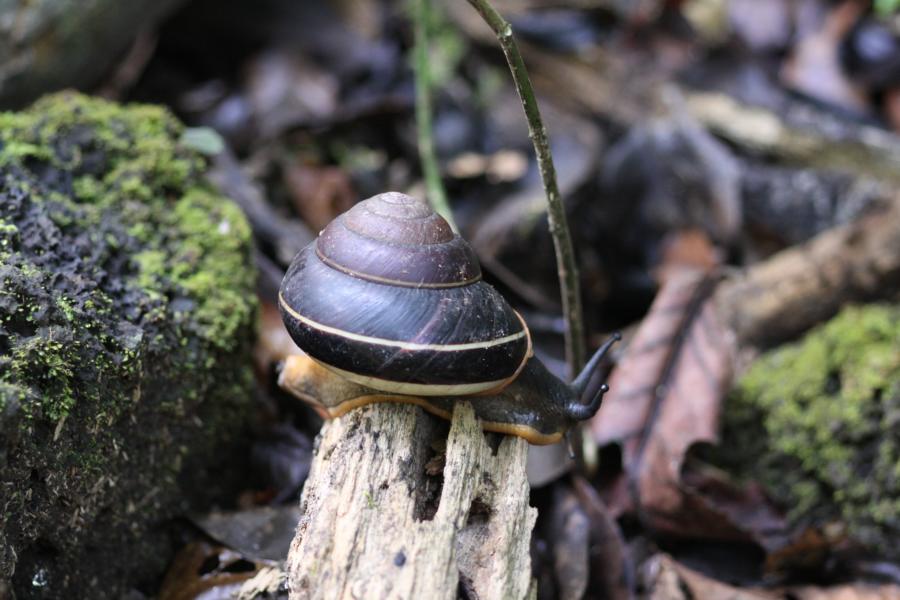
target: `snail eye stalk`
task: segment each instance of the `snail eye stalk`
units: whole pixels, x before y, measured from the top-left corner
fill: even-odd
[[[595,371],[614,344],[621,339],[621,334],[616,332],[599,348],[586,365],[571,386],[576,401],[567,404],[566,411],[572,421],[579,421],[591,418],[599,408],[603,395],[610,389],[604,383],[592,398],[586,398],[590,381]]]

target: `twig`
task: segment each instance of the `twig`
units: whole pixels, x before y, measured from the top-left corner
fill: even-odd
[[[419,154],[429,202],[436,212],[446,219],[454,231],[458,231],[442,183],[433,141],[430,67],[428,57],[429,0],[410,0],[410,5],[414,27],[414,49],[416,104],[416,118]]]
[[[558,187],[547,134],[541,117],[532,85],[509,23],[495,10],[488,0],[468,0],[495,33],[506,58],[527,119],[530,134],[536,151],[538,164],[547,198],[549,229],[554,241],[566,329],[566,354],[571,376],[575,374],[584,363],[586,350],[577,266],[564,208]]]

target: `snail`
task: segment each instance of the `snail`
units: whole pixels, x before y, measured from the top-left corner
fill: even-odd
[[[557,378],[533,355],[530,332],[523,319],[494,288],[482,280],[480,265],[472,248],[428,205],[402,193],[387,192],[362,201],[330,223],[314,242],[299,252],[286,273],[279,292],[279,306],[286,328],[295,342],[312,360],[289,360],[279,377],[281,385],[310,404],[325,418],[336,418],[354,408],[376,402],[399,402],[417,404],[432,414],[450,419],[455,401],[470,400],[485,430],[517,435],[534,444],[556,443],[576,422],[591,418],[598,409],[607,385],[589,395],[590,377],[618,336],[614,336],[599,349],[570,386]]]

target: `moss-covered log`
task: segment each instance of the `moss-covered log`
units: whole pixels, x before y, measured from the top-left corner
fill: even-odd
[[[756,361],[740,381],[725,405],[723,440],[718,459],[737,472],[762,481],[787,510],[790,519],[797,525],[847,531],[847,536],[877,554],[894,559],[900,558],[897,540],[900,533],[900,307],[881,305],[846,308],[828,323],[809,333],[802,341],[769,352]]]
[[[147,106],[124,107],[74,94],[47,97],[24,112],[0,114],[0,571],[0,597],[5,582],[23,597],[109,597],[127,586],[154,580],[169,558],[168,542],[155,527],[164,519],[219,491],[229,480],[214,468],[227,458],[246,422],[251,379],[247,367],[255,312],[250,230],[240,211],[205,182],[206,159],[182,140],[184,128],[163,109]]]

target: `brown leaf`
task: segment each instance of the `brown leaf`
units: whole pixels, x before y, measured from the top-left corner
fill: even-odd
[[[732,540],[754,539],[738,519],[746,517],[753,507],[756,497],[717,480],[714,487],[708,475],[687,485],[682,479],[682,468],[688,448],[699,442],[715,443],[721,399],[730,385],[733,360],[733,348],[708,299],[715,285],[713,278],[696,271],[683,270],[671,273],[610,380],[610,391],[592,425],[594,439],[601,445],[616,443],[622,446],[623,474],[603,489],[615,515],[633,510],[652,529],[685,536]],[[765,502],[751,524],[765,530],[782,526],[779,516]]]
[[[299,505],[257,507],[235,511],[224,511],[214,510],[208,513],[191,518],[192,523],[213,539],[238,553],[243,559],[262,563],[266,561],[282,561],[286,558],[295,529],[301,515]]]
[[[730,381],[731,352],[721,327],[706,300],[714,285],[713,280],[695,272],[684,271],[671,277],[661,290],[610,380],[610,390],[592,424],[593,435],[599,445],[618,443],[622,445],[623,465],[631,484],[632,500],[656,514],[677,514],[680,501],[679,484],[681,465],[686,451],[693,444],[703,441],[712,443],[716,441],[720,400]]]
[[[238,592],[244,582],[252,578],[262,565],[247,560],[234,551],[204,542],[192,542],[179,551],[169,568],[158,594],[159,600],[191,600],[201,597],[208,600],[231,598]]]
[[[551,548],[557,593],[557,597],[563,600],[577,600],[583,597],[587,588],[590,571],[589,557],[590,537],[590,521],[575,495],[566,485],[555,486],[549,514],[548,541]]]
[[[722,263],[721,251],[714,246],[706,233],[699,229],[684,229],[674,231],[668,234],[662,242],[662,260],[656,270],[655,276],[658,282],[664,282],[686,267],[711,272]]]
[[[739,588],[711,578],[682,564],[665,554],[657,554],[644,563],[641,570],[641,583],[648,592],[645,597],[656,600],[700,599],[707,600],[775,600],[780,599],[803,600],[900,600],[900,585],[875,585],[859,583],[829,587],[802,586],[773,589]]]
[[[659,554],[650,558],[643,566],[641,572],[642,585],[647,591],[645,597],[651,600],[687,600],[691,599],[716,600],[774,600],[784,596],[772,592],[738,588],[710,578],[679,563],[666,554]]]
[[[777,509],[760,484],[753,482],[737,483],[725,472],[695,460],[689,460],[682,471],[681,488],[685,502],[685,514],[696,516],[693,521],[681,518],[680,527],[694,532],[716,531],[722,533],[722,537],[744,540],[751,540],[768,552],[777,552],[793,543],[792,533],[788,529],[783,513]]]
[[[604,598],[610,600],[628,600],[633,597],[634,576],[631,558],[621,531],[617,523],[593,487],[583,478],[575,475],[573,482],[575,493],[582,508],[590,519],[591,553],[590,557],[591,573],[588,591],[588,597]]]
[[[807,587],[791,588],[790,597],[799,600],[900,600],[900,586],[894,585],[879,585],[854,584],[826,588],[814,587]]]
[[[850,549],[851,554],[862,555],[858,548],[853,552],[853,544],[847,536],[845,527],[839,523],[827,523],[820,527],[810,527],[799,531],[789,539],[772,550],[766,558],[765,569],[767,573],[773,574],[789,572],[793,570],[810,572],[821,567],[829,559]]]
[[[259,333],[253,353],[255,367],[259,376],[264,379],[268,379],[268,374],[273,365],[284,360],[290,355],[301,354],[300,350],[292,340],[284,325],[279,311],[276,305],[272,302],[260,299]]]
[[[347,174],[338,167],[309,165],[298,163],[284,164],[283,175],[295,208],[305,222],[315,231],[320,231],[338,215],[350,209],[358,198]]]

